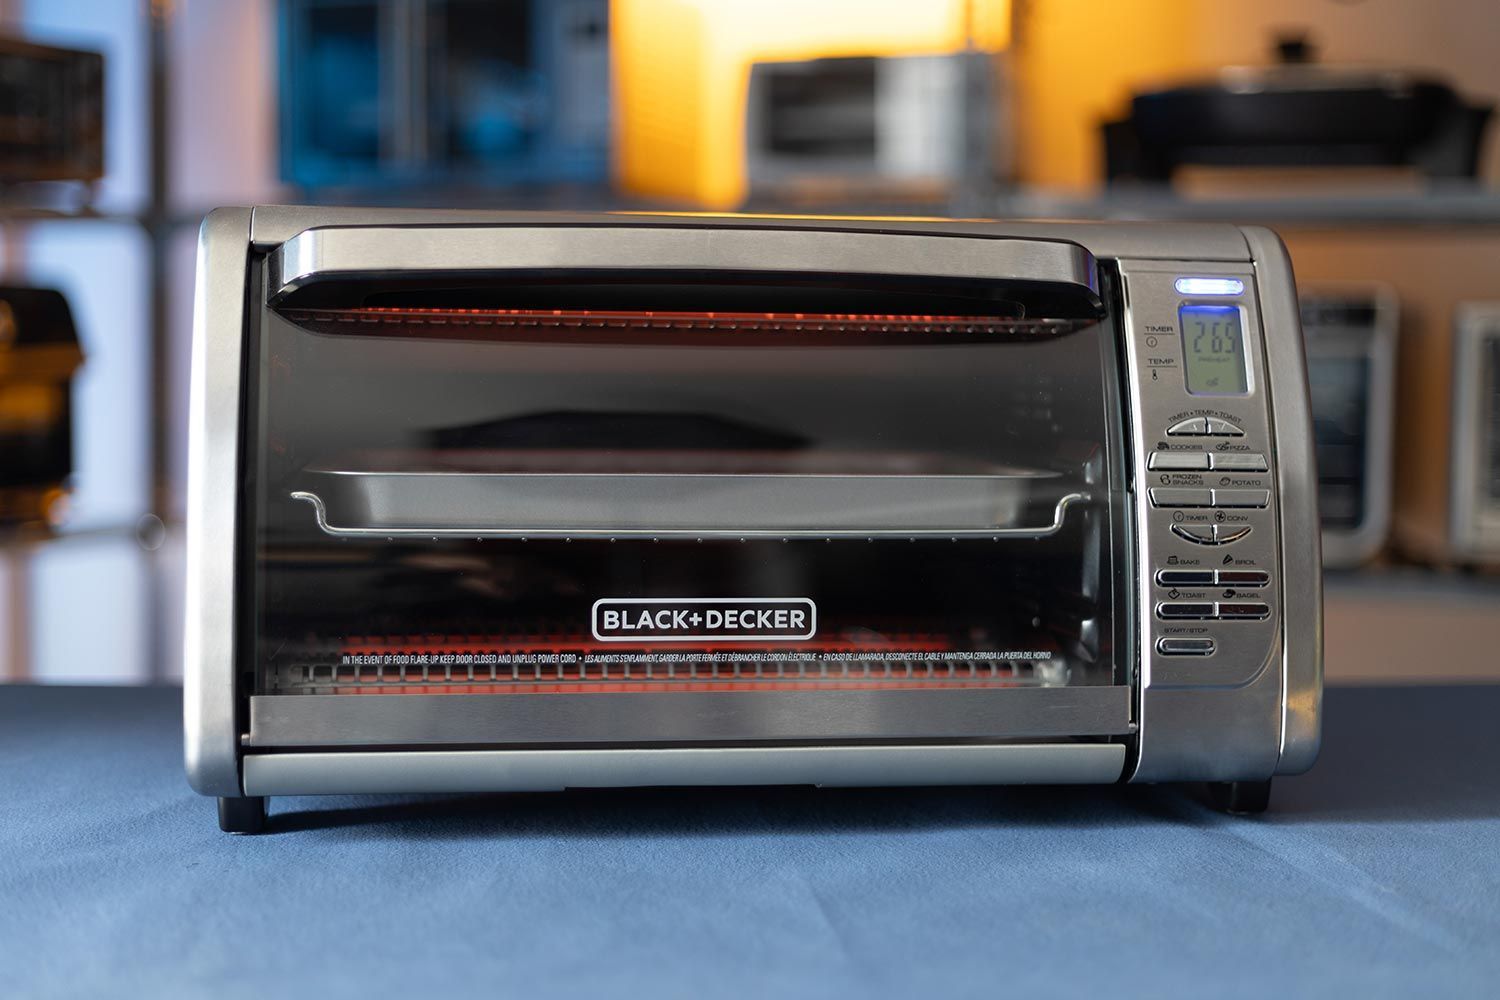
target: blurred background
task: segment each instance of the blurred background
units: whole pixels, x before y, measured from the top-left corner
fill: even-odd
[[[281,202],[611,210],[649,209],[1023,218],[1200,219],[1272,225],[1289,243],[1299,275],[1315,403],[1328,574],[1327,673],[1334,682],[1500,679],[1492,637],[1500,612],[1500,386],[1500,126],[1500,14],[1490,0],[681,0],[0,0],[0,680],[142,683],[179,677],[188,351],[197,223],[213,206]]]

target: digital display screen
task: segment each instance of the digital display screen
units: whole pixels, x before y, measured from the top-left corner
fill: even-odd
[[[1245,395],[1248,390],[1241,311],[1237,306],[1185,305],[1180,308],[1180,322],[1184,347],[1186,387],[1189,393],[1200,395]]]

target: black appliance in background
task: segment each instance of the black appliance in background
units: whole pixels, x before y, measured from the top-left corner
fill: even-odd
[[[1352,568],[1370,560],[1385,546],[1391,523],[1395,372],[1398,306],[1391,291],[1374,285],[1360,288],[1315,289],[1300,296],[1314,426],[1324,565],[1329,568]]]
[[[55,290],[21,287],[0,287],[0,534],[44,529],[59,519],[73,465],[71,413],[71,381],[83,359],[70,309],[64,296]]]
[[[1264,67],[1229,67],[1215,79],[1134,95],[1128,117],[1102,125],[1108,181],[1168,182],[1179,167],[1406,167],[1430,178],[1474,178],[1485,127],[1493,109],[1488,105],[1467,103],[1444,81],[1402,70],[1322,65],[1313,61],[1313,49],[1304,39],[1292,38],[1277,43],[1278,63]]]
[[[96,181],[104,175],[104,58],[99,52],[40,45],[9,37],[0,37],[0,184],[46,181]]]
[[[607,174],[609,113],[608,0],[280,0],[280,146],[282,179],[305,189],[395,190],[480,188],[508,184],[603,183]]]

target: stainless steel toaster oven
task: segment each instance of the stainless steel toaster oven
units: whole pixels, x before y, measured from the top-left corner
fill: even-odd
[[[1382,285],[1322,286],[1301,294],[1301,314],[1306,343],[1317,462],[1324,566],[1330,569],[1352,568],[1371,560],[1385,547],[1391,524],[1398,308],[1394,293]]]
[[[1206,781],[1230,810],[1264,809],[1272,776],[1305,770],[1318,750],[1321,679],[1319,530],[1307,379],[1292,273],[1277,237],[1258,228],[623,215],[581,216],[272,207],[218,210],[205,221],[199,253],[191,407],[185,687],[186,770],[230,831],[259,829],[273,795],[735,784],[883,785]]]

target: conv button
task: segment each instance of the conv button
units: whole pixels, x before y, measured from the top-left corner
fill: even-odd
[[[1220,571],[1215,574],[1217,584],[1227,586],[1254,587],[1262,587],[1269,584],[1269,573],[1262,571],[1246,570]]]
[[[1212,457],[1212,466],[1213,470],[1255,472],[1264,472],[1268,470],[1267,461],[1265,455],[1257,453],[1214,453]]]
[[[1172,452],[1156,451],[1150,455],[1148,467],[1153,470],[1182,471],[1206,471],[1209,467],[1209,456],[1207,452],[1195,451]]]
[[[1180,488],[1150,488],[1149,493],[1152,505],[1158,507],[1209,507],[1213,505],[1213,491],[1206,489]]]
[[[1220,602],[1218,606],[1218,617],[1226,619],[1264,619],[1270,614],[1269,606],[1263,603],[1255,602],[1234,603]]]
[[[1215,582],[1215,572],[1210,570],[1159,570],[1156,574],[1156,583],[1165,586],[1212,586]]]
[[[1173,533],[1186,540],[1197,544],[1210,545],[1218,544],[1214,530],[1216,526],[1204,525],[1188,525],[1175,523],[1170,526]]]
[[[1170,436],[1203,436],[1208,434],[1206,418],[1190,418],[1178,422],[1170,426],[1165,433]]]
[[[1213,494],[1213,506],[1220,507],[1245,508],[1249,507],[1262,508],[1268,506],[1270,495],[1269,490],[1246,489],[1214,489]]]
[[[1215,617],[1215,604],[1211,602],[1160,602],[1156,609],[1158,617],[1164,619],[1209,619]]]
[[[1207,638],[1160,638],[1156,645],[1158,652],[1165,655],[1211,655],[1215,649],[1215,640]]]
[[[1207,433],[1212,436],[1244,436],[1244,431],[1239,426],[1227,420],[1216,418],[1207,418]]]
[[[1249,526],[1239,526],[1214,524],[1213,529],[1215,544],[1226,544],[1236,542],[1247,536],[1253,529]]]

